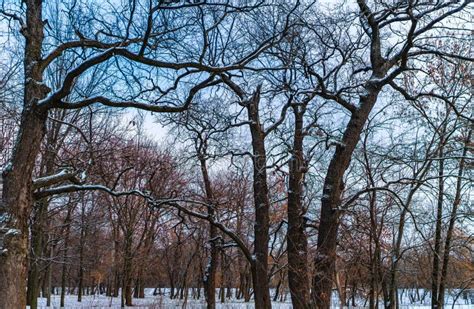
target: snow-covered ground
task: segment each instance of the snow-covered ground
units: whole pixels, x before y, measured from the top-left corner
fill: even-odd
[[[125,308],[144,309],[179,308],[194,309],[205,308],[205,303],[203,299],[198,300],[192,299],[188,300],[186,303],[182,300],[172,300],[167,296],[151,296],[147,295],[144,299],[133,299],[133,307],[127,307]],[[77,296],[73,295],[67,295],[65,302],[65,308],[120,308],[120,297],[116,298],[107,297],[102,295],[88,296],[83,296],[83,299],[81,303],[77,302]],[[222,309],[254,309],[255,307],[253,303],[246,303],[235,300],[224,303],[217,303],[217,308]],[[40,298],[38,300],[38,308],[60,308],[60,296],[55,294],[52,298],[52,307],[46,307],[46,299]],[[292,308],[290,303],[274,302],[272,307],[275,309],[288,309]]]
[[[153,289],[145,289],[146,298],[142,299],[133,299],[134,306],[129,308],[142,309],[181,308],[192,309],[206,308],[203,297],[199,300],[190,298],[186,301],[173,299],[169,299],[169,295],[153,295]],[[102,295],[84,295],[81,303],[77,302],[77,295],[66,295],[66,301],[65,308],[120,308],[120,297],[113,298]],[[429,304],[429,293],[418,292],[417,294],[415,290],[405,291],[399,295],[402,302],[400,309],[427,309],[431,308]],[[472,300],[468,298],[466,299],[461,296],[457,298],[456,304],[453,307],[453,297],[455,293],[447,295],[447,303],[446,308],[461,309],[474,309],[474,304]],[[226,300],[225,304],[217,301],[217,308],[222,309],[255,309],[254,303],[246,303],[241,300]],[[38,308],[60,308],[60,295],[52,295],[52,307],[46,307],[46,298],[38,298]],[[274,309],[288,309],[292,308],[289,295],[286,302],[273,302],[272,304]],[[333,308],[340,308],[336,295],[333,296]],[[413,298],[422,295],[426,296],[418,299]],[[358,307],[349,307],[352,308],[365,308],[362,306]]]

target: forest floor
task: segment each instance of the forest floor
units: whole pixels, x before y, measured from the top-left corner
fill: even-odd
[[[170,299],[168,295],[153,295],[153,289],[147,289],[145,298],[140,299],[136,298],[133,299],[133,307],[126,308],[143,309],[178,308],[195,309],[205,308],[205,303],[203,298],[199,299],[194,299],[190,298],[186,302],[178,299]],[[108,308],[116,309],[120,308],[121,301],[120,297],[108,297],[104,295],[84,295],[82,302],[77,302],[77,295],[67,295],[65,301],[65,308],[77,309],[82,308]],[[217,301],[217,308],[222,309],[255,309],[254,303],[246,303],[241,300],[226,300],[225,304]],[[448,298],[446,308],[461,309],[474,309],[474,304],[467,304],[471,301],[459,297],[454,306],[452,304],[452,298]],[[432,307],[428,303],[420,304],[410,304],[406,297],[402,297],[402,304],[399,309],[428,309]],[[38,298],[38,308],[60,308],[60,295],[53,295],[51,299],[52,307],[46,307],[46,298]],[[272,309],[292,309],[289,296],[286,302],[272,302]],[[333,297],[334,308],[341,308],[337,303],[337,298]],[[349,307],[352,308],[365,308],[363,306],[359,307]]]
[[[171,299],[167,296],[147,296],[143,299],[133,299],[133,307],[127,307],[125,308],[144,309],[180,308],[193,309],[198,309],[205,308],[205,304],[204,299],[197,300],[192,298],[185,303],[183,300]],[[111,308],[116,309],[120,308],[120,297],[113,298],[102,295],[88,296],[83,296],[82,302],[77,302],[77,295],[67,295],[65,301],[65,308],[72,308],[76,309],[83,308]],[[232,301],[230,300],[225,303],[217,302],[217,308],[222,309],[254,309],[254,304],[236,300]],[[53,295],[51,300],[52,306],[47,308],[46,303],[46,299],[42,298],[38,298],[38,309],[53,308],[60,308],[60,295]],[[272,303],[274,309],[288,309],[292,308],[290,303],[276,302]]]

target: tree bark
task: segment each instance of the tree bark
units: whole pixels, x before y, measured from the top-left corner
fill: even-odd
[[[266,166],[267,160],[264,140],[265,136],[263,129],[260,123],[259,111],[260,89],[258,89],[246,106],[250,123],[250,128],[252,140],[253,160],[253,193],[255,208],[254,243],[254,260],[252,264],[252,275],[254,291],[255,307],[264,309],[271,308],[268,277],[268,254],[269,232],[269,215],[270,203],[268,195],[267,175]]]
[[[330,308],[336,257],[337,237],[339,222],[339,207],[344,186],[343,179],[344,174],[349,166],[352,154],[357,144],[366,121],[377,99],[380,88],[369,83],[366,86],[367,95],[360,95],[360,108],[356,109],[352,114],[343,136],[342,141],[336,145],[336,149],[330,163],[324,183],[323,194],[321,201],[321,211],[317,245],[318,245],[315,260],[315,274],[313,282],[312,296],[312,300],[316,308],[326,309]]]
[[[132,287],[133,283],[132,274],[133,263],[132,244],[132,238],[131,231],[128,231],[124,238],[125,243],[124,246],[123,272],[122,289],[122,301],[121,303],[122,307],[127,306],[132,306]]]
[[[307,238],[305,232],[304,211],[302,203],[303,193],[304,170],[306,169],[303,153],[303,142],[304,138],[303,127],[303,123],[304,107],[294,106],[294,111],[295,121],[293,151],[292,157],[289,163],[288,207],[288,224],[287,241],[288,263],[288,281],[293,308],[298,309],[308,308],[310,303],[309,294],[309,283],[307,267]]]
[[[208,309],[214,309],[216,306],[216,281],[217,267],[219,252],[216,243],[216,238],[218,234],[217,228],[211,223],[209,226],[210,250],[209,262],[206,268],[204,282],[205,295]],[[215,214],[213,192],[205,159],[202,154],[198,154],[204,183],[207,203],[208,205],[207,210],[210,217],[214,218]]]
[[[71,219],[72,207],[70,204],[65,221],[65,229],[64,244],[62,260],[61,286],[60,307],[64,307],[65,306],[66,284],[66,279],[67,265],[69,245],[69,241],[71,224]]]
[[[82,301],[83,288],[84,272],[84,249],[86,234],[86,228],[88,227],[83,226],[86,224],[85,219],[85,208],[84,210],[85,205],[81,205],[81,224],[80,231],[79,252],[79,263],[78,268],[79,266],[78,275],[78,294],[77,301],[80,302]]]
[[[32,181],[32,174],[36,158],[40,149],[40,145],[45,133],[45,122],[47,118],[47,112],[38,108],[37,104],[40,99],[44,98],[48,90],[42,83],[42,75],[40,67],[42,43],[43,39],[42,0],[28,0],[26,8],[26,27],[22,30],[26,40],[25,44],[24,71],[25,80],[23,109],[21,117],[21,129],[18,134],[16,142],[9,165],[3,173],[3,182],[2,205],[0,205],[0,309],[23,309],[26,305],[26,294],[28,243],[28,219],[33,202],[31,189]]]
[[[451,245],[452,237],[457,216],[458,208],[461,202],[462,180],[464,172],[466,160],[465,159],[471,142],[472,128],[468,133],[466,138],[462,155],[459,165],[456,185],[456,189],[455,196],[451,212],[450,217],[448,228],[446,233],[446,237],[444,247],[443,260],[441,273],[439,285],[439,292],[437,304],[438,304],[438,308],[443,308],[444,302],[445,288],[448,270],[450,253],[451,249]]]
[[[47,292],[46,296],[47,300],[46,304],[49,308],[51,306],[51,302],[52,284],[52,260],[54,256],[54,250],[52,245],[49,249],[48,254],[49,252],[49,258],[48,265],[46,271],[47,288]]]
[[[34,202],[33,219],[31,230],[31,242],[30,249],[31,255],[29,259],[29,267],[27,287],[27,302],[30,306],[31,309],[37,309],[37,298],[39,294],[40,280],[40,262],[46,246],[43,240],[48,237],[45,235],[46,217],[48,212],[49,202],[46,198],[38,201]],[[42,160],[41,176],[45,176],[53,174],[54,170],[54,164],[58,146],[57,145],[60,124],[56,124],[55,128],[49,131],[48,131],[46,139],[48,146]]]
[[[438,174],[438,193],[437,204],[436,225],[435,230],[434,249],[433,254],[432,277],[431,302],[433,309],[439,308],[438,305],[439,280],[440,272],[440,265],[442,250],[442,243],[441,238],[442,228],[444,193],[444,148],[444,129],[441,138],[439,152],[438,152],[440,160],[439,159]]]
[[[40,266],[39,263],[40,263],[43,250],[43,235],[44,233],[42,225],[44,224],[44,217],[47,210],[48,205],[46,200],[41,200],[36,203],[36,213],[33,219],[33,224],[31,230],[31,253],[29,267],[27,286],[27,303],[31,309],[37,309],[37,299],[39,294],[40,282],[40,269],[39,271]]]

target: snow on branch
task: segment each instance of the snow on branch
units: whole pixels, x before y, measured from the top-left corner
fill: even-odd
[[[174,208],[183,213],[189,216],[203,220],[206,220],[232,239],[242,251],[250,263],[254,263],[251,252],[242,239],[235,233],[229,229],[220,222],[215,220],[212,216],[192,210],[182,204],[191,205],[209,206],[208,204],[199,201],[182,199],[157,199],[148,192],[139,190],[116,191],[102,185],[90,185],[70,184],[43,190],[35,193],[34,196],[37,199],[60,194],[82,191],[101,191],[116,197],[131,195],[143,197],[148,203],[152,207],[157,209],[168,206]]]
[[[55,174],[42,177],[33,180],[33,189],[39,189],[45,187],[50,186],[66,181],[70,181],[74,183],[79,183],[79,181],[76,177],[76,173],[70,170],[66,169],[64,169]]]

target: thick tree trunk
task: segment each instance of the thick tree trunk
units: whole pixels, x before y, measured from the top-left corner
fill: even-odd
[[[264,142],[265,136],[259,118],[259,103],[260,97],[258,89],[247,106],[248,116],[250,123],[250,128],[252,139],[253,161],[253,193],[255,208],[254,243],[254,253],[255,259],[252,264],[252,272],[255,303],[256,308],[266,309],[271,307],[268,277],[268,253],[269,231],[269,215],[270,203],[268,195],[267,175],[266,166],[266,151]]]
[[[310,303],[309,294],[309,286],[307,258],[307,238],[305,233],[304,210],[302,205],[304,173],[306,166],[303,155],[303,117],[304,113],[303,106],[300,111],[295,105],[294,109],[295,121],[293,153],[289,165],[288,205],[288,224],[287,241],[288,263],[288,280],[291,296],[293,308],[298,309],[308,308]]]
[[[43,37],[42,0],[28,0],[26,8],[26,27],[22,30],[26,40],[25,44],[24,73],[25,78],[24,99],[20,128],[10,163],[3,174],[3,182],[2,205],[0,205],[0,308],[11,309],[24,309],[26,304],[27,261],[28,251],[28,219],[32,205],[32,174],[36,158],[40,149],[40,144],[45,132],[45,123],[47,116],[47,112],[39,109],[36,105],[39,100],[45,97],[48,90],[42,83],[42,74],[40,69],[41,61],[41,52]]]
[[[376,101],[380,89],[369,84],[366,86],[367,94],[360,97],[360,108],[356,109],[352,114],[343,136],[341,143],[337,144],[335,152],[331,160],[324,183],[323,194],[321,201],[321,210],[320,223],[318,233],[317,250],[315,258],[315,274],[313,282],[312,297],[313,305],[317,308],[326,309],[330,308],[336,257],[337,237],[339,222],[339,207],[344,186],[343,179],[344,174],[348,167],[354,150],[357,144],[366,121]]]

